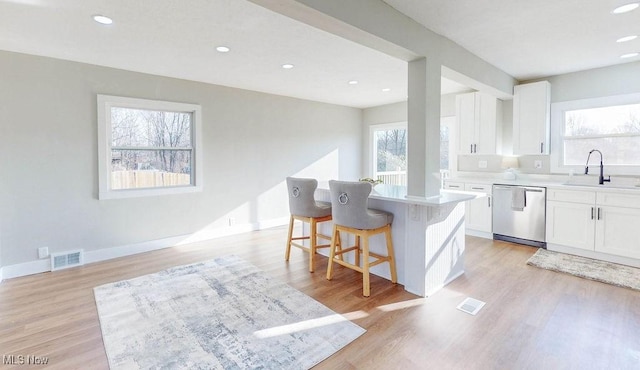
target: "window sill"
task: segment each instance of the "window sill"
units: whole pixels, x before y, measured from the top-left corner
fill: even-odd
[[[125,189],[127,190],[114,190],[103,192],[99,192],[98,196],[98,200],[121,199],[156,196],[161,196],[177,194],[182,194],[202,192],[202,186],[196,186],[171,187],[161,188]]]

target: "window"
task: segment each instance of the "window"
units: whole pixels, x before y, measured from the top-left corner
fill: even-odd
[[[456,150],[457,146],[456,135],[456,121],[455,116],[441,117],[440,134],[440,168],[441,172],[455,171],[457,167],[457,155]]]
[[[441,126],[440,129],[440,170],[447,170],[449,167],[449,152],[450,138],[449,127],[445,126]]]
[[[573,170],[583,171],[589,151],[596,148],[603,153],[603,159],[608,173],[619,174],[628,174],[635,173],[640,167],[640,151],[636,148],[640,147],[640,93],[621,96],[607,97],[558,103],[552,104],[552,122],[556,141],[555,150],[552,150],[552,165],[556,165],[554,172],[566,172]]]
[[[392,124],[390,125],[380,125],[372,128],[373,148],[373,178],[382,180],[385,184],[400,185],[407,185],[407,130],[405,124]]]
[[[98,95],[99,155],[99,199],[145,196],[190,192],[202,190],[202,179],[199,169],[201,164],[201,146],[199,145],[200,109],[198,105]]]

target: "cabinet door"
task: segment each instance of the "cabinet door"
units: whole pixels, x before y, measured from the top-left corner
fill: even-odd
[[[456,118],[459,135],[459,154],[470,154],[474,152],[473,146],[475,143],[475,129],[476,125],[475,120],[476,115],[475,110],[475,93],[469,93],[465,94],[456,95]]]
[[[640,239],[640,209],[605,206],[599,206],[596,213],[596,234],[595,250],[599,252],[634,258],[640,258],[640,245],[638,242]]]
[[[475,199],[467,202],[465,210],[465,223],[466,229],[481,231],[491,233],[492,231],[491,185],[466,184],[465,189],[467,191],[479,192],[487,194],[487,197]]]
[[[549,153],[550,102],[550,85],[546,80],[534,83],[514,86],[513,113],[513,153],[516,155],[537,155]]]
[[[557,244],[577,248],[588,250],[594,250],[595,226],[596,210],[595,205],[575,203],[551,201],[547,201],[546,238],[547,243]]]
[[[475,124],[476,140],[474,149],[474,153],[481,154],[496,154],[496,145],[497,105],[497,98],[487,94],[480,93],[476,93],[476,120]]]

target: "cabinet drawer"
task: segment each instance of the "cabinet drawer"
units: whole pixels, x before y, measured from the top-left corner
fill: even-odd
[[[458,190],[465,190],[465,184],[462,182],[449,181],[445,181],[444,186],[445,189]]]
[[[607,206],[613,206],[629,208],[640,208],[640,192],[637,194],[617,193],[601,192],[597,192],[597,201],[598,205]]]
[[[491,185],[483,184],[472,184],[467,183],[465,186],[464,190],[468,191],[485,193],[486,194],[490,195],[492,190],[491,191],[492,187]]]
[[[551,188],[547,190],[547,200],[552,201],[559,201],[577,203],[591,204],[595,204],[596,198],[596,193],[592,191],[579,191],[559,189]]]

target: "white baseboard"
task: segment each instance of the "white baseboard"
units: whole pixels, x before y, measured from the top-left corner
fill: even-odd
[[[470,229],[466,229],[465,232],[466,235],[488,239],[493,239],[493,233],[482,231],[474,230]]]
[[[233,226],[201,231],[190,234],[131,244],[89,251],[85,252],[84,259],[85,263],[92,263],[146,252],[176,246],[219,238],[220,237],[285,225],[289,223],[289,217],[261,221],[256,223],[236,225]],[[7,279],[51,271],[50,270],[50,259],[45,259],[35,260],[17,264],[0,267],[0,283],[4,277]]]
[[[559,252],[569,254],[590,258],[614,263],[640,268],[640,260],[626,257],[619,256],[593,251],[570,247],[554,244],[547,243],[547,249],[551,251]]]
[[[46,258],[48,259],[35,260],[17,264],[11,265],[3,266],[3,277],[7,279],[29,275],[50,271],[50,259]]]

